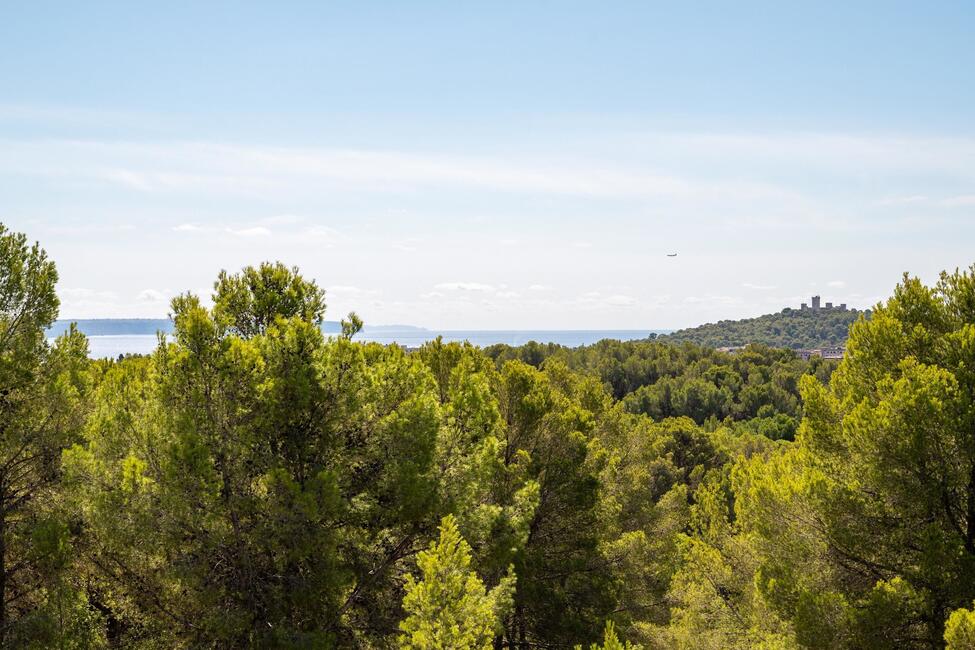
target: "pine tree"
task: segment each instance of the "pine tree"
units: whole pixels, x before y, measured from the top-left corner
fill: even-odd
[[[11,232],[0,223],[0,647],[22,647],[29,642],[38,642],[37,647],[50,647],[71,641],[73,647],[82,647],[95,638],[87,636],[92,620],[84,596],[67,573],[73,557],[68,531],[57,509],[57,495],[61,472],[60,456],[63,449],[79,438],[88,386],[86,338],[73,326],[51,346],[44,331],[56,320],[59,304],[55,289],[58,277],[55,266],[38,244],[29,245],[25,235]]]
[[[975,650],[975,611],[962,608],[953,612],[947,620],[944,638],[946,644],[946,650]]]
[[[604,640],[602,646],[594,643],[590,645],[590,650],[642,650],[642,646],[638,645],[634,645],[628,642],[621,642],[616,634],[614,625],[612,621],[607,621],[604,633]],[[576,646],[576,650],[581,650],[581,646]]]
[[[422,574],[422,580],[418,581],[411,575],[407,577],[403,607],[409,616],[399,625],[404,634],[400,638],[401,648],[421,650],[436,650],[489,649],[499,625],[499,615],[510,605],[515,579],[510,573],[489,593],[481,580],[471,568],[471,549],[458,530],[455,518],[451,514],[442,520],[439,540],[418,555],[418,565]]]

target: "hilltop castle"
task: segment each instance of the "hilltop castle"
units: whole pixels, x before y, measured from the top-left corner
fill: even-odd
[[[800,310],[804,311],[809,310],[815,311],[824,310],[844,310],[848,309],[846,303],[842,303],[835,307],[832,302],[826,302],[824,307],[820,305],[821,297],[817,295],[811,297],[811,307],[806,303],[801,303]]]

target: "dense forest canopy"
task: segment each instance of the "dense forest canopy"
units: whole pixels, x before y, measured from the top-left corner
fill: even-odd
[[[798,349],[806,349],[845,345],[851,325],[861,317],[869,317],[870,312],[853,309],[840,309],[800,310],[787,308],[780,312],[742,320],[726,320],[677,331],[660,337],[664,340],[695,343],[699,345],[711,347],[729,347],[759,344],[775,347]]]
[[[533,343],[518,347],[494,345],[483,351],[499,364],[516,359],[540,368],[549,363],[563,363],[573,371],[598,378],[610,396],[629,412],[646,414],[656,420],[683,416],[713,428],[720,422],[729,427],[757,430],[774,439],[792,438],[802,412],[797,384],[803,375],[812,375],[825,384],[837,362],[814,357],[805,362],[789,350],[753,345],[733,354],[688,343],[676,344],[653,341],[626,341],[604,340],[594,345],[575,348]]]
[[[975,269],[943,275],[934,287],[906,275],[887,302],[852,325],[844,361],[801,360],[790,351],[755,345],[733,356],[689,342],[608,342],[577,349],[541,345],[478,347],[433,341],[417,351],[352,341],[363,322],[350,314],[334,338],[321,332],[327,297],[315,283],[282,264],[263,264],[217,278],[211,308],[190,293],[172,300],[174,334],[150,355],[92,362],[84,336],[71,328],[50,345],[43,332],[57,316],[56,270],[39,246],[0,228],[0,646],[16,648],[685,648],[972,648],[975,627]]]

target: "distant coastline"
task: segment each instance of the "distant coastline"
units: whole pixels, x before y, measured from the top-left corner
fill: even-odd
[[[516,346],[533,341],[544,344],[550,343],[571,347],[590,345],[604,339],[638,340],[669,333],[674,330],[653,329],[639,330],[434,330],[415,326],[398,324],[394,325],[367,326],[354,337],[357,341],[399,345],[413,349],[441,336],[446,342],[465,341],[480,347],[501,344]],[[128,354],[147,354],[156,348],[158,333],[172,334],[174,324],[168,319],[130,319],[98,319],[58,320],[47,331],[48,336],[53,338],[65,332],[73,321],[89,339],[91,357],[112,357]],[[340,322],[324,321],[322,330],[330,336],[342,331]]]

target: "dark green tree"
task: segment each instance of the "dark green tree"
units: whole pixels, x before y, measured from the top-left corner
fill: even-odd
[[[282,267],[261,267],[218,279],[212,311],[191,294],[173,300],[174,341],[162,344],[151,359],[124,361],[109,369],[100,384],[86,443],[68,453],[72,490],[91,540],[89,558],[101,605],[108,611],[117,644],[150,637],[174,645],[238,647],[313,647],[354,644],[359,636],[382,638],[400,618],[400,589],[394,575],[435,522],[436,491],[431,469],[439,421],[433,381],[423,364],[393,347],[361,346],[343,338],[328,342],[320,332],[320,292]],[[280,288],[297,299],[279,299]]]
[[[59,305],[55,290],[57,275],[55,267],[38,244],[29,245],[24,234],[12,233],[0,224],[0,647],[68,643],[78,647],[93,643],[92,618],[83,594],[67,573],[72,560],[70,533],[59,509],[57,492],[61,473],[61,451],[79,438],[89,387],[86,339],[73,327],[50,346],[44,330],[55,320]]]

